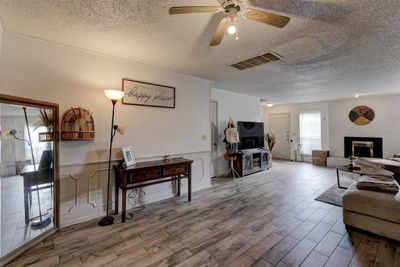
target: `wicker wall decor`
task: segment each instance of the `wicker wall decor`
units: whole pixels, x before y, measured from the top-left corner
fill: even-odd
[[[350,121],[357,125],[363,126],[368,124],[374,120],[375,116],[374,110],[367,106],[361,105],[355,107],[350,111],[349,116]]]
[[[95,126],[91,111],[88,110],[81,107],[75,108],[71,107],[70,109],[65,112],[62,118],[61,129],[61,139],[65,141],[74,141],[95,140]]]

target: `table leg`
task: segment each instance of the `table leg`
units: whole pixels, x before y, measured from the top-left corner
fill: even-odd
[[[178,190],[177,195],[178,197],[181,196],[181,182],[180,175],[176,176],[179,178],[177,179],[178,185]]]
[[[339,174],[339,170],[340,169],[336,168],[337,176],[337,183],[339,189],[340,187],[340,183]]]
[[[337,184],[338,188],[343,189],[347,189],[347,187],[344,187],[340,185],[340,183],[339,170],[338,167],[336,170],[337,174]]]
[[[27,198],[29,198],[28,196],[29,192],[28,194],[28,188],[24,188],[24,200],[25,216],[25,223],[28,224],[29,224],[29,205],[28,201],[32,201]]]
[[[124,188],[122,188],[122,212],[121,219],[122,223],[124,223],[126,218],[126,196],[127,190]]]
[[[118,177],[119,175],[116,171],[115,176],[115,201],[114,199],[115,207],[114,214],[117,215],[119,211],[119,179]]]
[[[188,200],[190,203],[191,199],[191,189],[192,187],[191,182],[192,184],[191,175],[191,165],[189,165],[188,168]]]

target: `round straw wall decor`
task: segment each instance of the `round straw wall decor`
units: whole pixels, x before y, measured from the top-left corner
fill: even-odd
[[[362,105],[354,107],[351,111],[350,110],[349,117],[350,121],[357,125],[361,125],[361,126],[369,124],[370,122],[374,120],[375,116],[374,110],[370,108],[370,107]]]
[[[72,107],[65,112],[62,118],[61,129],[61,139],[64,141],[89,141],[95,139],[95,128],[94,121],[92,116],[92,112],[88,110],[81,107],[76,108]]]

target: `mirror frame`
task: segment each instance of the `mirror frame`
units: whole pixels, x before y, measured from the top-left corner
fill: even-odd
[[[60,208],[59,193],[59,104],[37,100],[1,94],[0,95],[0,104],[6,104],[19,105],[29,107],[42,108],[49,109],[53,110],[54,114],[54,129],[53,127],[54,135],[53,153],[54,161],[53,159],[54,175],[54,194],[53,198],[54,216],[54,228],[42,233],[10,252],[0,258],[0,267],[8,263],[23,253],[23,252],[37,244],[49,236],[53,234],[58,231],[59,227],[59,212]]]

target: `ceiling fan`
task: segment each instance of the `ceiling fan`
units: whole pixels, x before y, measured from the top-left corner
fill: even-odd
[[[290,20],[289,17],[284,16],[261,10],[249,8],[244,9],[247,0],[217,0],[221,6],[186,6],[172,7],[168,10],[170,15],[194,13],[215,13],[224,12],[227,16],[221,20],[210,42],[210,46],[216,46],[220,44],[226,32],[230,35],[237,34],[237,29],[234,23],[240,13],[244,18],[276,27],[281,28],[287,25]]]

